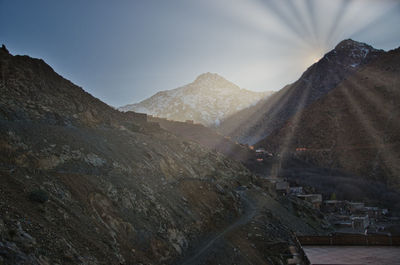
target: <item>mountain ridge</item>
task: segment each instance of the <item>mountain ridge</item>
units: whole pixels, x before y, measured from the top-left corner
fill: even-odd
[[[218,129],[222,134],[230,136],[241,143],[254,144],[266,137],[285,123],[290,118],[306,106],[315,101],[327,93],[348,76],[359,68],[383,54],[384,51],[375,49],[369,45],[348,39],[341,42],[332,50],[327,53],[316,63],[310,66],[300,77],[297,81],[292,84],[286,86],[267,99],[261,101],[254,106],[243,110],[222,121],[221,125]]]
[[[387,52],[375,60],[361,68],[342,82],[319,100],[312,103],[295,117],[288,120],[283,126],[261,141],[256,144],[275,151],[283,156],[293,154],[319,165],[338,168],[372,179],[382,181],[390,187],[400,190],[399,168],[400,160],[400,155],[398,151],[400,140],[399,134],[400,128],[399,112],[400,92],[400,81],[398,77],[400,72],[400,47]],[[303,148],[303,151],[296,152],[296,148]]]

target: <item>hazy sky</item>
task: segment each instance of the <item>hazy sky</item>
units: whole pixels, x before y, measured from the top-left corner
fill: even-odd
[[[257,91],[268,90],[278,90],[286,84],[295,81],[307,67],[342,40],[346,38],[352,38],[385,50],[400,47],[400,1],[396,0],[132,0],[87,0],[83,1],[75,0],[0,0],[0,42],[5,44],[12,54],[24,54],[43,59],[57,72],[97,97],[114,106],[118,106],[139,101],[161,90],[176,88],[192,81],[200,74],[206,72],[218,73],[241,87]]]

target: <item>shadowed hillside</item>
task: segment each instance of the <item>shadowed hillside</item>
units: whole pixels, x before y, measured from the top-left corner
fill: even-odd
[[[180,122],[157,118],[152,118],[149,120],[159,123],[160,127],[174,134],[187,140],[194,141],[211,150],[217,151],[234,160],[244,162],[254,158],[255,154],[254,150],[251,150],[248,145],[243,145],[233,141],[227,137],[225,137],[217,133],[212,129],[204,126],[200,124],[194,124],[187,122]]]
[[[208,264],[227,263],[233,256],[237,264],[247,264],[248,260],[263,260],[267,263],[280,264],[288,259],[281,253],[288,253],[289,245],[297,246],[291,231],[307,234],[324,232],[314,221],[321,221],[316,213],[312,223],[295,216],[282,207],[264,190],[252,183],[255,177],[239,163],[231,160],[198,144],[184,140],[164,130],[156,123],[147,121],[146,116],[130,112],[121,113],[108,106],[57,74],[43,61],[25,56],[12,56],[4,47],[0,49],[0,187],[0,264],[174,264],[193,255],[205,244],[220,258],[210,260]],[[261,225],[269,224],[271,228],[264,231],[262,243],[251,237],[237,237],[237,230],[247,235],[252,228],[250,221],[255,217],[263,219]],[[238,252],[224,246],[237,244]],[[217,236],[223,232],[227,238]]]
[[[328,94],[308,107],[286,123],[284,127],[276,131],[264,140],[256,145],[265,146],[281,154],[294,154],[310,162],[328,167],[340,168],[353,173],[364,176],[369,179],[381,181],[393,188],[400,189],[400,155],[399,151],[400,137],[400,49],[396,49],[383,55],[377,60],[365,66],[342,82]],[[306,149],[295,152],[298,147]]]

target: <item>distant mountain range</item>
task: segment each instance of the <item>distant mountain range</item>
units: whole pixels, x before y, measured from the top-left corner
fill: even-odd
[[[197,77],[195,81],[187,85],[171,90],[162,91],[157,93],[151,97],[136,104],[131,104],[118,108],[122,111],[132,111],[145,113],[159,117],[177,121],[193,120],[194,122],[209,126],[219,125],[222,120],[243,109],[256,104],[257,102],[270,96],[274,92],[254,92],[241,88],[217,74],[210,73],[206,73]]]

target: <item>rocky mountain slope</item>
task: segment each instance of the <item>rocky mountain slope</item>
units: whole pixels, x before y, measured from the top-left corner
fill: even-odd
[[[314,64],[305,71],[298,81],[285,87],[267,99],[261,101],[254,106],[243,110],[223,121],[218,129],[224,135],[228,135],[242,143],[253,144],[263,139],[276,130],[282,127],[286,121],[308,105],[317,100],[334,88],[342,81],[361,67],[384,53],[383,51],[377,50],[366,44],[354,41],[349,39],[341,42],[331,51],[324,56],[321,60]]]
[[[309,234],[315,233],[321,228],[315,227],[284,209],[263,189],[253,185],[254,176],[240,164],[195,143],[183,140],[159,128],[157,124],[144,121],[131,113],[122,113],[108,106],[57,74],[44,61],[24,56],[13,56],[2,46],[0,53],[0,264],[177,264],[210,239],[217,245],[211,245],[218,258],[212,258],[207,264],[228,264],[230,257],[234,257],[237,264],[248,264],[248,260],[263,264],[282,264],[287,260],[290,246],[298,247],[290,231]],[[260,236],[251,236],[254,218],[260,218],[259,226],[265,228]],[[247,199],[246,191],[238,191],[237,186],[247,186],[254,195]],[[238,219],[241,231],[248,237],[236,237]],[[227,237],[217,238],[220,231],[225,231]],[[249,208],[254,215],[244,218]]]
[[[177,121],[193,120],[197,123],[200,123],[207,126],[214,125],[218,126],[221,120],[230,116],[238,111],[255,104],[260,100],[269,96],[273,92],[255,92],[243,89],[225,79],[217,74],[206,73],[197,77],[195,81],[187,85],[172,90],[162,91],[139,103],[127,105],[119,108],[122,111],[132,111],[145,113],[164,118]]]
[[[270,149],[282,154],[293,154],[312,163],[329,167],[340,168],[372,180],[378,180],[400,191],[400,114],[400,49],[398,48],[382,55],[374,61],[360,68],[330,92],[309,106],[287,122],[283,127],[271,134],[264,140],[259,142],[258,145],[266,146]],[[296,148],[304,149],[296,152]]]
[[[233,141],[227,137],[217,133],[213,129],[200,124],[192,124],[187,122],[183,122],[173,121],[153,117],[150,120],[158,123],[162,129],[164,129],[186,140],[196,142],[203,146],[215,151],[219,152],[232,159],[238,161],[243,162],[247,162],[251,158],[255,157],[255,151],[250,149],[249,146],[243,145]]]
[[[148,120],[156,122],[160,125],[160,127],[187,141],[192,141],[197,143],[210,150],[218,152],[233,160],[240,162],[254,174],[265,177],[270,175],[270,169],[268,165],[270,161],[265,161],[261,163],[257,161],[257,157],[256,150],[250,148],[250,146],[233,141],[230,137],[224,136],[218,133],[212,128],[207,127],[200,124],[194,124],[187,122],[180,122],[167,120],[165,119],[152,117]]]

